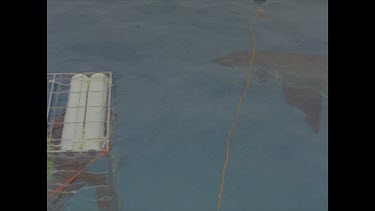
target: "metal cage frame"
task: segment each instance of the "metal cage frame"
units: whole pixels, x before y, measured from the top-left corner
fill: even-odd
[[[61,149],[61,143],[62,139],[61,135],[64,125],[64,121],[65,111],[67,107],[70,90],[70,83],[73,76],[77,74],[83,74],[89,77],[96,73],[101,73],[105,75],[108,79],[107,88],[106,86],[107,91],[106,102],[104,106],[105,108],[104,131],[104,137],[97,137],[104,140],[101,144],[101,150],[105,150],[109,151],[111,143],[111,134],[113,119],[112,111],[111,107],[112,105],[111,101],[112,89],[112,72],[78,72],[76,73],[47,73],[47,153],[52,153],[67,152],[62,150]],[[74,152],[83,152],[81,151],[71,151]],[[75,123],[80,123],[78,122],[72,122]]]

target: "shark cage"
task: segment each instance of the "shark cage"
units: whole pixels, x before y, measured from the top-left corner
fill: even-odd
[[[61,210],[68,206],[81,206],[86,203],[77,203],[74,201],[95,201],[90,206],[94,206],[101,210],[119,210],[114,183],[115,174],[110,155],[114,114],[112,107],[112,72],[85,72],[83,73],[47,73],[47,206],[48,210]],[[102,152],[106,152],[104,159],[97,159]],[[91,210],[95,209],[86,207],[80,209]],[[96,196],[92,200],[91,196],[94,192]]]

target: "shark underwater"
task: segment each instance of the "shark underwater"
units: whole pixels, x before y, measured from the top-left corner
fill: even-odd
[[[96,202],[98,210],[103,211],[115,211],[122,210],[122,205],[118,198],[117,192],[107,176],[98,172],[84,171],[64,188],[56,194],[57,196],[47,200],[47,210],[63,210],[67,209],[66,204],[67,200],[71,198],[76,194],[92,188],[95,189],[96,195]],[[81,153],[73,155],[59,154],[55,154],[47,153],[47,195],[58,188],[90,162],[96,155],[92,155],[89,153]],[[64,117],[65,113],[64,114],[53,119],[51,138],[57,141],[50,141],[54,144],[59,144],[63,128]],[[108,171],[112,172],[114,170],[109,166]],[[108,161],[112,161],[111,157],[108,156]]]
[[[257,52],[255,56],[254,71],[254,78],[260,83],[272,80],[278,81],[281,85],[284,96],[288,104],[301,110],[305,115],[308,123],[314,133],[318,133],[320,128],[320,117],[322,101],[324,97],[328,97],[328,60],[327,56],[322,56],[307,54],[303,54],[283,52]],[[232,52],[225,56],[217,58],[212,61],[216,64],[229,68],[237,66],[248,66],[252,55],[247,52],[237,51],[239,52]],[[244,67],[244,71],[248,70]]]

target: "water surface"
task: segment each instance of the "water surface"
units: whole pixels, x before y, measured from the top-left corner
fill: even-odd
[[[252,45],[248,28],[258,5],[255,1],[195,0],[186,1],[180,0],[48,0],[48,19],[47,60],[48,72],[112,71],[115,85],[114,95],[117,117],[115,126],[112,155],[123,160],[117,171],[116,189],[126,211],[153,211],[162,210],[185,211],[216,210],[220,181],[220,174],[225,156],[225,140],[246,80],[247,69],[246,64],[234,61],[228,65],[222,65],[216,61],[237,52],[249,52]],[[316,69],[310,67],[304,59],[315,57],[327,60],[327,1],[299,1],[301,0],[268,1],[264,4],[268,15],[258,20],[255,26],[257,52],[267,55],[255,60],[254,79],[243,104],[240,118],[232,136],[229,165],[227,170],[221,211],[249,210],[270,211],[327,211],[327,151],[328,143],[327,130],[328,90],[321,83],[324,72],[312,79]],[[65,210],[97,210],[94,190],[77,194],[69,200]],[[288,60],[285,66],[285,55],[297,55],[298,59]],[[283,58],[280,65],[271,65],[275,59]],[[289,63],[298,65],[288,67]]]

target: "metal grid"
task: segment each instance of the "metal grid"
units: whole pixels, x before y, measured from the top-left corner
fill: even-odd
[[[47,73],[47,152],[66,152],[61,149],[62,134],[64,123],[65,112],[68,107],[67,107],[70,90],[71,80],[73,76],[77,74],[81,74],[85,75],[89,78],[94,74],[99,72],[81,72],[83,73]],[[108,80],[106,90],[107,88],[107,93],[105,105],[101,106],[105,111],[105,120],[100,122],[104,125],[104,137],[97,137],[101,143],[101,150],[110,150],[111,140],[111,132],[113,116],[111,112],[111,98],[112,76],[112,72],[100,72],[106,76]],[[81,122],[72,122],[66,123],[65,124],[70,124],[79,123]],[[98,92],[97,90],[92,92]],[[76,152],[74,151],[69,151],[70,152]],[[91,91],[86,91],[89,93]]]

